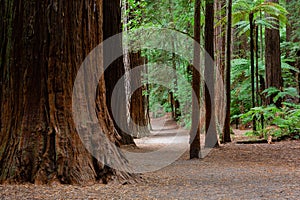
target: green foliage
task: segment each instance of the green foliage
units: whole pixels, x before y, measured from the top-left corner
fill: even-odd
[[[172,53],[156,49],[144,49],[142,55],[146,58],[148,65],[148,69],[147,74],[144,74],[145,80],[150,83],[149,100],[150,111],[158,113],[171,111],[171,106],[169,98],[169,93],[172,92],[176,101],[177,99],[180,104],[180,111],[181,115],[179,120],[186,126],[189,127],[191,122],[191,98],[192,94],[191,89],[191,73],[188,71],[189,61],[182,59],[177,55],[174,56]],[[171,29],[192,37],[193,33],[194,1],[190,0],[141,0],[128,0],[129,7],[126,13],[131,21],[126,27],[130,30],[141,28],[153,27]],[[156,70],[162,68],[171,67],[177,72],[177,77],[172,73],[162,76],[171,80],[169,84],[164,86],[160,85],[158,78],[161,77],[161,70]],[[181,48],[185,46],[184,41],[176,41],[174,47],[175,53],[177,48]],[[165,73],[169,73],[167,69]]]
[[[238,115],[249,111],[252,105],[251,98],[251,89],[250,91],[251,85],[251,81],[250,74],[251,76],[250,65],[250,61],[246,59],[234,59],[231,63],[232,70],[231,73],[231,112],[232,120],[234,120],[237,116]],[[264,72],[264,66],[262,62],[259,62],[259,73],[262,75]]]
[[[240,35],[247,33],[248,34],[250,29],[249,16],[250,12],[254,14],[254,21],[255,25],[259,26],[263,26],[267,28],[276,28],[278,23],[278,19],[281,25],[285,25],[287,22],[287,16],[286,18],[287,13],[286,9],[280,5],[276,3],[268,2],[264,2],[264,0],[237,0],[233,2],[232,9],[233,9],[232,18],[233,26],[236,26],[239,34]]]
[[[231,63],[232,70],[231,71],[231,112],[232,120],[236,119],[241,114],[248,112],[251,108],[252,105],[251,100],[251,92],[250,87],[251,89],[250,70],[250,62],[248,59],[244,59],[238,58],[240,59],[233,59]],[[288,64],[289,59],[283,59],[281,64],[282,68],[282,74],[286,88],[282,91],[276,88],[269,88],[260,95],[275,95],[275,102],[280,98],[284,97],[288,99],[293,98],[297,98],[297,88],[296,90],[297,82],[294,73],[299,71],[298,69]],[[259,75],[264,77],[265,71],[265,66],[260,60],[258,64],[259,71]]]
[[[290,106],[286,106],[287,102],[291,103],[296,97],[297,90],[295,89],[298,85],[295,74],[300,72],[293,64],[299,62],[298,54],[300,49],[300,42],[285,42],[287,18],[293,26],[291,40],[300,39],[299,9],[300,3],[296,0],[292,0],[288,6],[282,0],[280,4],[259,0],[233,0],[233,25],[236,29],[238,35],[249,35],[249,14],[253,12],[255,26],[260,26],[266,28],[274,28],[278,27],[278,22],[274,19],[279,19],[280,26],[282,55],[282,76],[285,90],[280,91],[273,88],[269,88],[258,95],[275,95],[274,100],[283,99],[286,110],[276,108],[275,106],[250,108],[252,107],[251,97],[250,60],[246,59],[242,59],[237,55],[233,55],[232,65],[231,78],[231,114],[232,120],[243,116],[244,121],[251,121],[255,114],[259,121],[262,113],[270,124],[274,123],[279,126],[284,127],[288,124],[296,130],[295,125],[291,124],[298,121],[293,117],[298,115],[296,105]],[[166,87],[156,84],[151,84],[149,93],[150,101],[150,109],[154,112],[167,112],[171,109],[168,97],[169,92],[173,92],[174,98],[178,100],[180,105],[181,116],[179,120],[186,126],[190,126],[191,122],[191,94],[190,86],[192,79],[191,72],[187,70],[190,63],[176,55],[175,59],[171,53],[158,50],[143,50],[143,56],[146,57],[149,67],[148,75],[145,75],[148,81],[155,81],[158,75],[154,68],[150,69],[156,64],[162,67],[171,66],[175,67],[178,77],[184,77],[177,79],[177,85],[174,81]],[[157,27],[175,30],[192,37],[193,33],[193,29],[194,1],[190,0],[128,0],[129,7],[125,14],[129,16],[129,24],[127,25],[129,29],[135,29],[143,27]],[[265,77],[265,73],[264,58],[259,58],[258,66],[259,70],[259,76]],[[226,17],[216,22],[216,26],[226,23]],[[201,27],[204,26],[204,12],[202,12],[201,20]],[[262,38],[259,37],[259,45],[263,42],[264,34],[262,29]],[[176,41],[177,46],[173,48],[181,48],[180,41]],[[225,14],[226,8],[224,7],[220,12]],[[278,118],[283,114],[287,118]],[[243,49],[246,53],[248,49]],[[264,49],[260,49],[261,54]],[[247,56],[247,52],[244,56],[243,57]]]
[[[172,66],[172,61],[171,56],[173,55],[163,51],[157,50],[152,50],[146,54],[148,60],[152,60],[148,64],[148,73],[144,74],[145,80],[150,83],[150,112],[171,112],[171,105],[169,99],[169,92],[173,92],[174,98],[179,101],[180,107],[180,111],[181,115],[179,119],[180,123],[188,128],[189,128],[191,124],[191,101],[192,97],[191,82],[191,75],[187,69],[189,62],[178,57],[175,58],[177,66],[176,67],[176,77],[174,77],[177,81],[177,85],[171,79],[168,81],[159,79],[162,78],[171,77],[175,75],[173,70],[170,71],[170,67],[168,68],[166,66]],[[161,70],[156,70],[159,68],[165,68],[163,76]],[[163,86],[158,83],[164,83]]]
[[[168,28],[180,31],[191,35],[193,32],[193,11],[194,13],[193,1],[189,0],[161,0],[128,0],[129,7],[127,11],[126,10],[126,15],[128,15],[130,19],[130,23],[128,25],[129,29],[133,29],[143,27],[154,27],[152,26],[163,28]]]
[[[275,103],[280,99],[282,99],[292,97],[297,97],[297,98],[299,97],[297,89],[292,87],[286,88],[285,87],[283,91],[282,91],[277,88],[273,87],[271,87],[263,91],[263,94],[266,94],[266,97],[274,96],[273,100]]]
[[[245,124],[251,121],[255,118],[259,121],[263,117],[267,125],[271,126],[271,128],[260,129],[260,133],[264,135],[264,137],[268,133],[276,137],[279,137],[285,135],[296,135],[300,133],[300,105],[294,103],[286,102],[281,103],[283,106],[279,108],[274,105],[274,104],[267,106],[256,107],[251,109],[247,113],[237,116],[242,119]],[[263,92],[267,94],[267,96],[271,96],[275,94],[274,101],[275,102],[280,98],[287,99],[289,96],[294,97],[299,96],[294,88],[285,88],[284,91],[281,91],[276,88],[269,88]]]
[[[295,62],[295,60],[293,59],[287,59],[283,57],[282,58],[281,66],[282,70],[282,76],[285,88],[286,87],[297,87],[297,82],[295,74],[300,72],[297,68],[289,64]]]
[[[286,4],[286,7],[289,13],[288,17],[289,19],[289,24],[292,26],[291,41],[299,41],[300,37],[300,25],[299,21],[300,11],[299,6],[300,8],[300,1],[298,0],[290,0],[288,4]],[[298,45],[296,44],[299,50],[299,42]]]

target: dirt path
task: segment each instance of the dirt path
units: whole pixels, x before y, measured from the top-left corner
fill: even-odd
[[[52,185],[52,186],[18,185],[4,185],[0,186],[0,199],[300,199],[300,141],[285,141],[272,144],[241,144],[231,143],[212,150],[204,159],[192,160],[188,160],[188,152],[184,153],[178,160],[162,169],[154,172],[145,173],[141,175],[142,181],[132,184],[122,185],[115,183],[109,183],[108,185],[98,184],[84,187],[80,186]],[[153,126],[156,136],[152,136],[147,139],[138,140],[137,143],[140,148],[132,151],[141,152],[145,152],[157,150],[163,146],[169,137],[166,133],[174,134],[174,132],[179,131],[174,124],[166,124],[165,130],[158,131],[164,122],[159,120]],[[182,140],[178,143],[184,144],[187,138],[181,136]],[[188,133],[183,131],[182,136]]]

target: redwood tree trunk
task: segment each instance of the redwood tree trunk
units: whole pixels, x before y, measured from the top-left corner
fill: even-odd
[[[137,90],[133,91],[131,98],[130,105],[130,114],[131,118],[130,129],[132,133],[135,137],[143,137],[149,134],[150,133],[148,127],[149,121],[147,113],[147,97],[143,95],[143,91],[147,88],[145,87],[139,87]],[[131,69],[141,66],[145,64],[145,60],[142,56],[141,58],[141,53],[140,51],[138,52],[132,52],[128,55],[130,55],[130,63]],[[135,85],[142,85],[141,82],[142,81],[141,76],[142,72],[141,68],[136,68],[139,70],[138,73],[133,76],[130,77],[130,81],[132,86]]]
[[[265,41],[266,45],[265,50],[266,75],[266,84],[267,88],[271,87],[275,87],[279,89],[282,89],[283,83],[282,78],[281,65],[280,40],[280,36],[279,27],[278,25],[278,29],[270,29],[266,28],[265,33]],[[269,104],[274,103],[273,100],[273,96],[272,96],[266,100],[268,105]],[[276,106],[280,107],[281,105],[280,99],[276,104]],[[269,0],[269,2],[273,2],[278,3],[278,0]]]
[[[231,142],[230,133],[230,115],[231,95],[231,47],[231,43],[232,23],[232,0],[228,0],[227,5],[227,24],[226,43],[226,60],[225,77],[226,97],[226,114],[223,131],[223,135],[222,142],[227,143],[227,142]]]
[[[200,135],[200,110],[199,106],[200,102],[200,47],[199,49],[200,41],[200,30],[201,8],[201,1],[199,0],[195,0],[194,22],[194,36],[195,42],[197,42],[194,46],[193,68],[192,69],[192,88],[195,93],[195,97],[192,98],[192,124],[190,132],[190,159],[196,158],[200,158],[201,156]]]
[[[251,67],[251,86],[252,108],[254,108],[256,106],[255,101],[255,74],[254,57],[254,19],[253,21],[254,14],[252,13],[249,14],[250,28],[250,59]],[[256,118],[254,115],[252,122],[253,128],[253,132],[257,131],[256,130]]]
[[[136,52],[129,52],[129,44],[125,43],[123,51],[124,59],[123,57],[124,62],[124,66],[126,74],[125,81],[125,99],[127,99],[127,104],[125,105],[128,109],[126,120],[129,122],[128,130],[133,137],[142,137],[148,135],[150,132],[147,125],[150,125],[150,121],[148,109],[148,97],[143,95],[143,91],[147,89],[147,85],[140,87],[135,91],[131,91],[133,86],[139,86],[143,84],[141,84],[142,78],[142,70],[139,68],[135,69],[136,74],[134,76],[130,76],[130,70],[132,70],[136,67],[141,66],[145,64],[145,58],[142,57],[140,51]],[[123,17],[123,23],[125,23],[124,31],[128,31],[128,27],[126,25],[128,24],[131,17],[130,13],[125,14],[130,8],[128,0],[124,0],[122,9],[124,14]]]
[[[217,131],[216,128],[215,105],[215,91],[214,84],[215,80],[214,76],[215,76],[214,64],[206,55],[205,60],[205,70],[204,74],[205,78],[205,97],[206,115],[205,130],[206,128],[205,146],[211,148],[218,145]],[[206,1],[205,10],[205,48],[206,51],[210,56],[214,61],[214,0],[209,0],[211,1]]]
[[[215,58],[216,68],[218,68],[219,69],[222,76],[223,77],[224,77],[225,67],[225,62],[226,42],[226,33],[225,35],[226,29],[226,25],[224,24],[220,24],[214,28],[215,30],[214,38]],[[215,19],[218,21],[222,20],[227,15],[222,10],[226,4],[226,0],[218,0],[220,1],[215,1],[214,5],[216,12],[216,14]]]
[[[121,145],[125,145],[134,144],[133,137],[129,134],[130,130],[129,131],[126,116],[126,104],[125,79],[120,79],[125,73],[125,69],[122,56],[113,62],[105,71],[106,97],[109,112],[114,122],[115,128],[122,138],[118,141]],[[115,35],[120,33],[122,31],[121,16],[121,9],[120,0],[111,0],[107,1],[103,1],[103,38],[104,40]],[[118,51],[122,52],[122,40],[121,36],[115,39],[120,41],[116,41],[114,42],[119,43],[118,47],[112,49],[110,45],[104,47],[104,62],[109,59],[110,56]],[[118,99],[117,104],[111,105],[112,101],[112,94],[114,89],[117,89]],[[119,111],[117,116],[113,116],[112,114],[112,106]],[[118,81],[122,81],[121,87],[114,88]]]
[[[1,1],[1,9],[0,18],[5,19],[0,30],[1,40],[1,57],[0,61],[1,71],[1,102],[0,167],[0,182],[20,182],[47,183],[51,181],[58,181],[62,183],[86,183],[100,179],[104,182],[117,172],[94,159],[82,143],[77,133],[72,117],[72,94],[73,84],[79,67],[88,53],[102,41],[102,1],[83,0],[73,1],[54,1],[21,0],[19,1]],[[99,116],[99,121],[106,135],[115,143],[116,134],[113,125],[106,108],[105,95],[99,95],[97,100]],[[105,94],[104,80],[102,78],[98,90],[98,94]],[[120,154],[114,146],[109,145],[105,147],[118,156],[121,162]],[[101,148],[102,141],[96,142]]]

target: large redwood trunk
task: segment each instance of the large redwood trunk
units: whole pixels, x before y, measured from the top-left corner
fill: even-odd
[[[105,182],[117,172],[94,159],[82,143],[77,133],[72,117],[72,94],[73,84],[79,67],[88,53],[102,41],[102,1],[98,0],[58,1],[59,0],[49,1],[25,0],[13,1],[1,0],[1,12],[0,17],[3,24],[0,30],[1,40],[0,78],[1,86],[1,98],[0,171],[0,183],[7,182],[22,182],[45,183],[52,181],[58,181],[62,183],[84,183],[99,180]],[[114,142],[116,138],[113,125],[106,109],[104,80],[100,79],[98,103],[99,121],[106,135]],[[120,155],[115,147],[108,144],[107,148],[121,159]],[[97,141],[101,147],[101,141]]]
[[[205,69],[204,73],[205,81],[205,107],[206,112],[205,117],[206,115],[205,130],[206,128],[205,146],[211,148],[218,145],[217,131],[216,128],[215,105],[215,67],[213,62],[214,58],[214,1],[212,0],[210,1],[206,1],[205,6],[205,49],[208,54],[211,58],[207,56],[205,58]]]
[[[143,91],[147,88],[144,86],[140,87],[135,91],[131,91],[132,93],[130,104],[130,115],[131,119],[130,127],[129,127],[135,137],[143,137],[149,134],[150,132],[148,128],[149,122],[149,118],[148,120],[149,115],[147,115],[147,100],[146,96],[143,95]],[[142,57],[140,51],[136,52],[133,52],[129,53],[130,63],[131,70],[132,69],[136,68],[137,72],[137,73],[130,77],[130,81],[132,86],[137,85],[135,86],[143,85],[141,84],[142,78],[142,70],[141,66],[145,65],[145,58]]]
[[[142,73],[147,73],[145,64],[147,59],[141,56],[141,51],[130,51],[128,44],[124,44],[124,61],[126,72],[128,74],[126,82],[127,90],[127,98],[129,102],[128,106],[129,110],[128,115],[129,129],[134,137],[138,138],[147,136],[150,132],[149,128],[151,128],[150,122],[149,107],[149,96],[143,95],[143,92],[148,89],[146,84],[142,84]],[[129,21],[132,17],[130,12],[126,15],[126,9],[130,10],[129,1],[125,0],[123,5],[124,9],[124,16],[123,20],[125,24],[124,30],[128,32],[128,27],[125,25],[128,25]],[[136,87],[134,86],[138,86],[134,92],[132,89]],[[133,76],[129,71],[134,71]]]
[[[123,57],[120,57],[113,62],[105,71],[106,94],[106,98],[109,112],[112,117],[113,121],[116,128],[121,137],[119,141],[120,144],[123,145],[135,144],[131,135],[131,130],[129,130],[127,122],[126,109],[126,104],[125,79],[120,79],[125,73],[125,68],[123,62]],[[121,9],[120,0],[110,0],[103,2],[103,11],[104,15],[103,24],[103,38],[104,40],[117,34],[122,31],[121,16]],[[122,52],[122,40],[121,36],[117,38],[118,39],[119,45],[117,49],[116,48],[112,49],[111,46],[104,46],[104,62],[113,54],[118,51]],[[111,106],[112,100],[112,94],[114,89],[116,88],[118,96],[118,100],[116,104]],[[114,106],[118,111],[118,115],[112,116],[112,106]],[[122,84],[120,84],[120,87],[115,87],[118,81],[122,81]]]
[[[222,132],[222,143],[231,142],[230,135],[230,77],[227,72],[229,71],[230,76],[230,65],[228,71],[228,65],[227,61],[225,67],[225,52],[227,52],[226,45],[227,44],[229,45],[229,52],[231,49],[231,22],[229,22],[229,16],[227,16],[227,22],[228,26],[221,24],[215,27],[214,41],[215,57],[216,70],[220,70],[216,72],[221,76],[216,78],[216,87],[215,85],[216,91],[216,95],[220,100],[216,101],[216,110],[218,110],[218,114],[216,118],[216,122],[220,128],[219,132]],[[218,1],[215,1],[215,6],[216,14],[215,18],[219,21],[226,17],[226,13],[221,11],[223,10],[226,3],[226,0],[222,0]],[[230,30],[229,35],[230,42],[226,43],[226,39],[229,33],[226,34],[226,28],[230,26]],[[223,121],[224,123],[223,130],[222,130]],[[228,12],[228,6],[226,6],[227,10]],[[224,95],[226,91],[226,96]],[[228,58],[228,52],[227,55]],[[229,82],[226,81],[229,80]],[[230,16],[231,18],[231,13]]]

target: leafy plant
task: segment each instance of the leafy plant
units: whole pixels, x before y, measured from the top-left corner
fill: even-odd
[[[260,127],[260,134],[266,136],[267,133],[272,135],[278,137],[285,135],[293,135],[297,138],[300,131],[300,106],[294,103],[288,102],[283,102],[282,104],[283,106],[279,108],[274,105],[274,104],[267,106],[256,107],[251,109],[247,113],[236,116],[239,117],[243,120],[243,123],[248,123],[255,118],[259,121],[263,116],[268,127],[264,128]],[[279,98],[287,99],[289,96],[293,97],[298,96],[297,91],[293,88],[286,88],[282,91],[275,88],[269,88],[263,92],[267,94],[267,96],[276,95],[274,98],[274,102],[278,101]]]
[[[280,89],[273,87],[271,87],[263,91],[263,94],[266,94],[266,97],[274,96],[273,100],[275,104],[279,99],[282,99],[292,97],[299,97],[297,89],[292,87],[286,88],[283,89],[283,91],[279,90]]]

